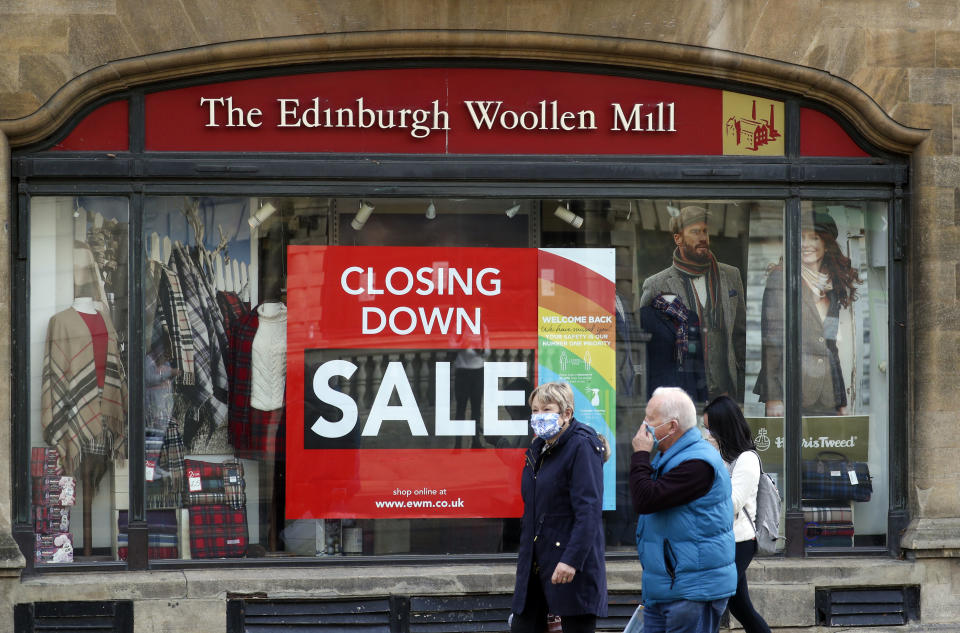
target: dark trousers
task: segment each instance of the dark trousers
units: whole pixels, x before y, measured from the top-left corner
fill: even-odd
[[[770,633],[770,629],[766,622],[757,612],[752,604],[749,596],[746,575],[746,571],[757,550],[757,541],[753,539],[748,541],[736,542],[735,560],[738,577],[736,594],[728,600],[728,607],[731,614],[740,622],[746,633]]]
[[[537,574],[531,571],[524,612],[519,614],[513,614],[511,633],[545,633],[547,629],[548,606]],[[594,633],[596,626],[596,616],[592,614],[583,614],[581,615],[567,615],[561,616],[561,622],[563,633]]]

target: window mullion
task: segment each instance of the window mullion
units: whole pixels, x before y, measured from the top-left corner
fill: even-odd
[[[801,445],[802,438],[800,409],[801,391],[801,334],[800,254],[801,200],[799,195],[792,195],[787,201],[784,223],[784,330],[785,334],[784,347],[784,411],[785,441],[784,454],[786,485],[784,490],[786,510],[786,555],[799,557],[804,555],[804,518],[800,503],[801,496],[800,467]]]

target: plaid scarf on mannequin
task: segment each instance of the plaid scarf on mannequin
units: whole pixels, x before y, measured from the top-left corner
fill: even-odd
[[[683,363],[688,352],[689,330],[689,312],[679,296],[668,302],[661,292],[652,302],[653,308],[664,313],[670,319],[675,331],[675,359],[679,366]]]
[[[704,314],[709,315],[709,322],[712,327],[717,328],[720,322],[720,311],[718,307],[718,299],[720,277],[718,263],[712,252],[708,251],[709,260],[703,263],[691,261],[683,258],[679,248],[676,248],[673,255],[673,266],[682,273],[688,295],[692,298],[697,297],[691,278],[705,275],[708,292],[707,302],[702,311],[699,300],[696,304],[701,323],[705,322]]]

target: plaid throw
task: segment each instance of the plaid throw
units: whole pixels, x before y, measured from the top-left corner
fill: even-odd
[[[248,541],[248,536],[245,512],[225,505],[196,505],[189,507],[190,526],[189,526],[191,554],[192,558],[244,557]]]
[[[63,461],[63,471],[72,476],[78,472],[82,456],[98,456],[103,464],[99,472],[93,471],[95,484],[106,470],[106,461],[126,457],[126,383],[119,355],[116,330],[106,315],[102,314],[108,333],[104,388],[99,387],[91,334],[76,309],[70,308],[53,316],[49,321],[42,372],[41,419],[44,440],[56,448]]]
[[[162,266],[162,273],[159,286],[160,299],[160,309],[158,317],[166,328],[167,335],[170,340],[176,368],[180,371],[175,379],[179,385],[193,385],[195,381],[193,333],[191,329],[185,301],[176,271],[166,266]]]
[[[184,463],[186,471],[187,489],[187,503],[192,506],[197,505],[226,505],[232,508],[242,510],[246,504],[244,473],[242,463],[238,461],[230,461],[222,463],[213,463],[187,459]]]
[[[176,510],[147,510],[146,515],[148,530],[151,537],[155,535],[176,535],[178,527],[176,514]],[[128,534],[128,510],[119,510],[117,524],[118,530],[118,534]]]
[[[239,320],[234,328],[230,331],[229,346],[231,350],[231,371],[228,433],[234,448],[242,454],[249,454],[255,450],[251,422],[252,409],[250,405],[252,377],[252,347],[254,338],[259,327],[259,317],[256,307]]]
[[[180,282],[194,344],[195,398],[198,406],[211,408],[213,427],[218,428],[227,422],[228,383],[222,350],[226,347],[226,335],[219,310],[210,296],[212,292],[197,274],[194,266],[183,246],[174,247],[171,263],[175,269]]]
[[[853,513],[852,508],[847,504],[842,505],[820,505],[814,506],[804,505],[802,508],[805,523],[851,523],[853,519]]]
[[[230,331],[249,311],[248,307],[242,300],[236,292],[218,291],[216,295],[216,300],[224,319],[225,329],[229,336]]]
[[[60,475],[64,472],[56,449],[43,447],[33,447],[31,451],[31,477],[39,477],[51,475]]]
[[[174,546],[170,547],[156,546],[148,546],[148,559],[152,560],[165,559],[174,559],[179,558],[178,548]],[[127,560],[128,552],[128,547],[122,547],[118,546],[118,556],[119,560]]]
[[[805,534],[807,538],[823,536],[854,536],[854,527],[852,523],[829,523],[823,524],[814,523],[805,525]]]

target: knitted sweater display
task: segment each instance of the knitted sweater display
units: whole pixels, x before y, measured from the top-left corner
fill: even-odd
[[[282,426],[283,401],[280,408],[266,412],[252,407],[252,393],[254,378],[253,346],[261,324],[261,306],[257,306],[238,322],[235,328],[229,332],[230,364],[230,408],[228,428],[230,440],[237,455],[257,459],[275,448],[282,451],[282,442],[277,443],[276,434]],[[286,309],[283,305],[282,315],[284,331],[283,361],[285,364],[285,331]],[[264,343],[277,342],[275,332],[262,339]],[[274,318],[276,322],[279,314],[268,310],[267,319]],[[265,357],[276,359],[277,350],[275,345],[274,350]]]
[[[258,327],[251,346],[251,379],[250,406],[255,410],[270,411],[282,408],[285,402],[286,346],[287,307],[281,303],[264,303],[257,309],[258,319]]]
[[[54,315],[49,322],[42,369],[41,418],[44,441],[57,448],[67,475],[78,475],[82,458],[93,457],[102,462],[102,467],[94,470],[96,481],[105,470],[107,461],[126,457],[126,421],[127,387],[118,349],[117,333],[109,318],[101,312],[107,331],[107,346],[103,388],[98,386],[96,361],[91,333],[83,319],[75,309],[70,308]]]

